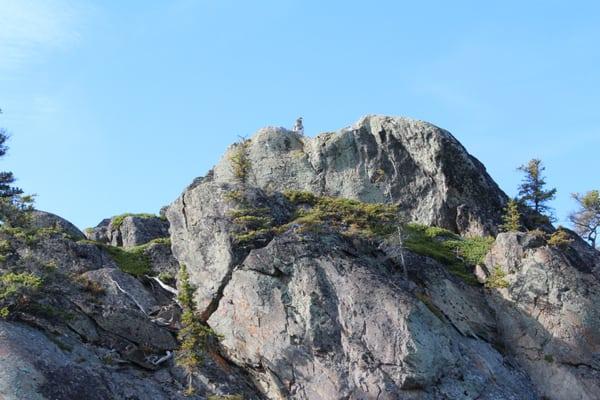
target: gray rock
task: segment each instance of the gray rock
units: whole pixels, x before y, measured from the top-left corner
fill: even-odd
[[[138,345],[162,351],[176,349],[177,345],[172,334],[164,328],[152,322],[148,314],[159,306],[150,292],[144,288],[142,284],[134,278],[116,269],[101,269],[82,274],[83,278],[95,283],[102,288],[101,301],[100,305],[90,304],[84,301],[76,301],[78,306],[103,329],[122,337]]]
[[[493,290],[489,297],[489,303],[495,310],[500,339],[510,354],[514,355],[530,376],[541,395],[554,400],[581,399],[596,399],[600,397],[600,303],[600,285],[596,273],[600,258],[600,254],[578,238],[565,251],[547,246],[525,247],[532,242],[525,233],[504,233],[499,235],[495,244],[485,260],[488,268],[500,267],[507,275],[508,288]]]
[[[151,216],[143,214],[134,214],[121,217],[115,217],[101,221],[96,227],[86,231],[87,239],[116,246],[128,248],[144,244],[159,238],[165,238],[169,236],[169,227],[168,223],[164,218]]]
[[[74,240],[85,239],[85,235],[74,225],[68,221],[54,214],[42,211],[36,210],[31,213],[32,218],[31,223],[37,229],[45,228],[56,229],[61,231],[70,236]]]
[[[302,237],[290,233],[275,238],[266,247],[252,251],[240,266],[234,270],[216,310],[209,319],[209,324],[224,337],[222,342],[231,358],[252,371],[255,377],[270,398],[311,399],[396,399],[400,398],[441,399],[453,398],[536,399],[535,393],[526,376],[512,366],[488,343],[475,338],[473,326],[479,323],[473,318],[473,325],[463,324],[465,335],[461,335],[444,317],[434,314],[426,304],[416,298],[398,276],[398,272],[365,255],[353,256],[354,250],[348,243],[334,236]],[[468,302],[469,293],[460,293],[450,282],[443,288],[454,301],[448,308]],[[463,317],[479,311],[465,309]],[[481,315],[483,325],[490,317]]]
[[[390,198],[389,186],[393,202],[398,203],[408,219],[425,224],[443,227],[465,234],[494,233],[507,197],[490,177],[481,163],[468,153],[450,133],[429,123],[409,119],[380,116],[366,116],[352,126],[333,133],[323,133],[311,139],[281,128],[264,128],[251,138],[246,148],[251,165],[249,184],[265,189],[281,191],[293,189],[372,202],[388,202]],[[236,182],[229,159],[238,148],[234,146],[229,149],[214,169],[212,179],[217,182]]]
[[[229,184],[223,184],[207,181],[198,184],[182,194],[169,208],[166,213],[170,227],[173,254],[178,261],[188,267],[191,282],[197,286],[196,299],[200,309],[205,312],[214,307],[223,286],[229,278],[234,266],[241,261],[246,252],[235,245],[232,236],[237,228],[231,221],[231,212],[239,208],[239,205],[226,199],[227,194],[244,189],[254,208],[267,208],[275,220],[285,219],[288,212],[287,206],[280,195],[272,198],[259,189],[245,188]]]

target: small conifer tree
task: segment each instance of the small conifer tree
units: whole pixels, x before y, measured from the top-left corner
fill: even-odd
[[[505,212],[502,218],[503,223],[500,227],[502,231],[507,232],[516,232],[521,229],[520,218],[521,220],[521,215],[518,208],[519,207],[518,200],[514,199],[509,200],[505,209]]]
[[[23,195],[23,190],[13,185],[16,180],[12,172],[0,172],[0,224],[7,226],[23,226],[27,224],[29,215],[27,212],[32,210],[33,198],[32,196]],[[8,148],[5,144],[9,137],[5,129],[0,128],[0,158],[6,155]],[[0,108],[0,115],[2,111]]]
[[[517,168],[525,174],[519,189],[520,201],[529,206],[537,213],[541,214],[550,219],[553,217],[550,216],[552,209],[546,204],[555,198],[557,190],[554,188],[547,190],[545,189],[546,183],[543,173],[545,169],[541,160],[537,159],[532,159],[526,164]]]
[[[213,334],[211,330],[203,324],[198,316],[194,300],[195,287],[189,282],[189,274],[185,265],[180,266],[178,281],[178,301],[183,311],[181,319],[182,326],[178,334],[180,346],[176,356],[176,363],[185,370],[188,380],[188,386],[186,391],[186,395],[192,395],[195,391],[193,384],[193,375],[198,369],[203,361],[207,343],[209,337]]]

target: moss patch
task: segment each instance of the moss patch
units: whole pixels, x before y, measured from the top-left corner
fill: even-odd
[[[500,266],[496,266],[488,278],[485,283],[485,288],[505,288],[509,286],[509,283],[505,280],[506,273],[502,270]]]
[[[135,276],[141,276],[149,273],[151,269],[150,261],[143,251],[147,248],[147,245],[138,246],[128,249],[106,245],[101,245],[112,257],[122,271]]]
[[[374,237],[382,237],[394,233],[399,223],[398,210],[397,206],[377,203],[366,203],[354,200],[324,196],[320,197],[307,192],[295,191],[288,191],[283,194],[297,209],[293,220],[282,228],[286,229],[293,224],[302,225],[305,229],[318,231],[323,228],[334,228],[344,234],[353,236]]]
[[[418,224],[408,224],[405,228],[405,233],[406,237],[404,243],[407,249],[415,253],[432,258],[447,266],[449,271],[470,284],[477,285],[478,283],[472,272],[474,266],[483,262],[485,256],[490,249],[494,241],[492,237],[463,238],[445,229],[437,227],[430,227]]]

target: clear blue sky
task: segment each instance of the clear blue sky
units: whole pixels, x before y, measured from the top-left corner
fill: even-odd
[[[209,0],[134,1],[0,0],[0,105],[4,110],[0,123],[12,133],[11,152],[0,164],[0,169],[14,171],[26,192],[38,193],[37,207],[62,215],[82,228],[97,224],[102,218],[124,212],[155,212],[176,198],[192,178],[205,174],[237,135],[249,135],[264,125],[290,126],[297,115],[304,115],[307,134],[342,128],[368,113],[400,115],[427,120],[450,131],[477,157],[506,192],[514,196],[520,177],[514,168],[534,156],[545,160],[549,183],[560,190],[554,205],[561,220],[573,206],[568,194],[600,187],[598,156],[600,139],[600,3],[593,1],[505,1],[501,2],[417,1]]]

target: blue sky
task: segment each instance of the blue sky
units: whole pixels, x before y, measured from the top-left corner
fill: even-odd
[[[600,9],[599,2],[529,1],[480,2],[442,1],[328,1],[294,0],[253,1],[213,0],[132,1],[0,0],[0,106],[4,110],[0,123],[12,134],[10,155],[1,161],[0,169],[14,171],[26,192],[38,193],[37,207],[62,215],[82,228],[97,224],[102,218],[124,212],[155,212],[176,198],[192,178],[205,174],[237,135],[249,135],[264,125],[291,126],[296,116],[303,114],[308,135],[341,128],[370,113],[400,115],[426,120],[451,131],[488,169],[491,175],[507,193],[514,196],[520,177],[515,167],[535,156],[545,160],[549,184],[558,188],[558,198],[553,204],[562,221],[573,206],[569,193],[600,188],[597,153],[600,146]]]

